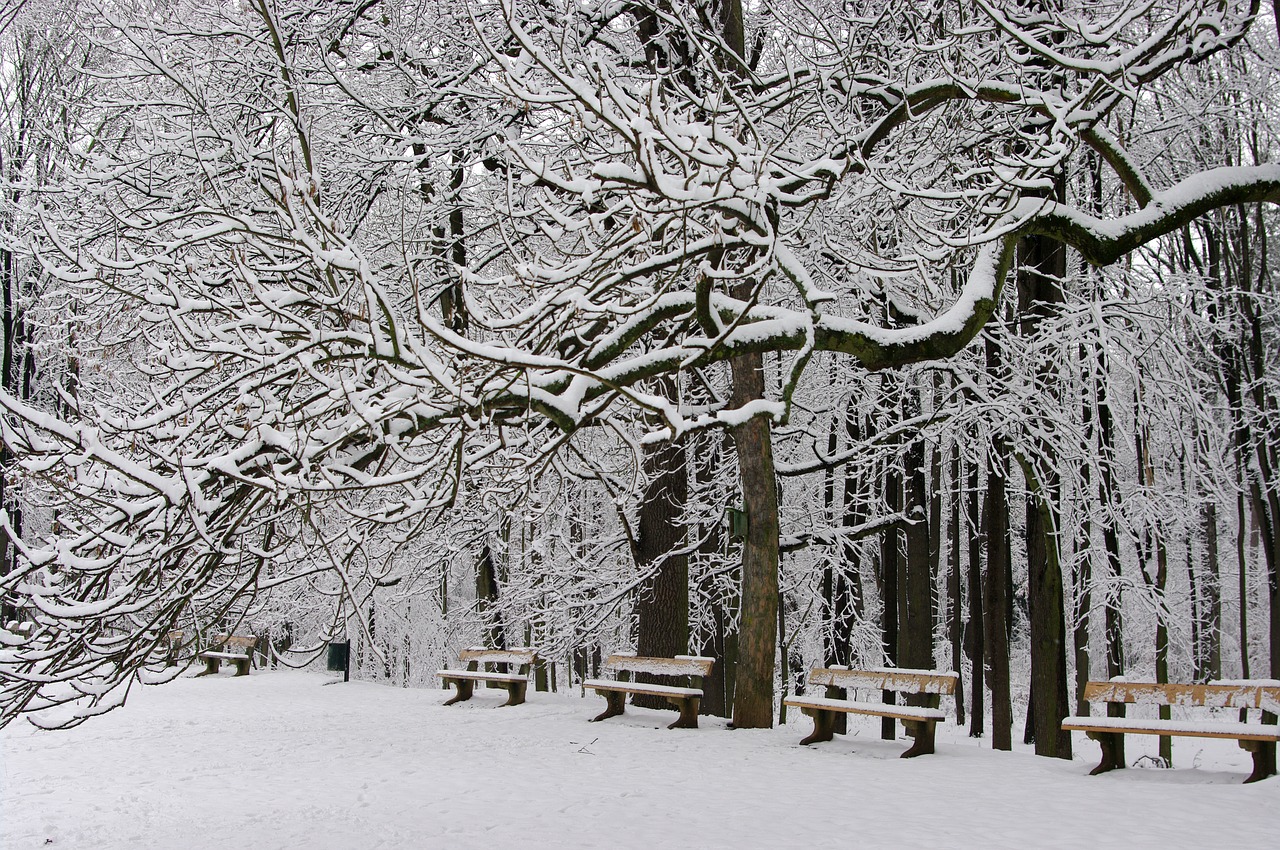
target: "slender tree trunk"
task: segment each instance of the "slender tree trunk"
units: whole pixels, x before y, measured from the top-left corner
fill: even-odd
[[[979,467],[975,464],[969,468],[966,498],[967,527],[969,536],[968,559],[968,621],[966,635],[967,654],[971,663],[971,715],[970,737],[982,737],[985,732],[985,672],[984,655],[986,643],[984,624],[984,585],[981,556],[984,540],[984,530],[980,521],[983,498],[979,485]]]
[[[1139,559],[1144,577],[1152,594],[1157,618],[1155,636],[1155,674],[1157,683],[1168,683],[1168,619],[1165,593],[1168,573],[1168,554],[1162,530],[1157,524],[1143,532],[1147,538],[1139,550]],[[1148,451],[1149,442],[1141,417],[1141,387],[1135,389],[1135,456],[1138,467],[1139,484],[1147,489],[1149,495],[1155,484],[1155,474]],[[1172,766],[1172,738],[1162,735],[1159,739],[1159,754],[1168,766]],[[1159,707],[1159,718],[1166,720],[1171,718],[1170,706],[1163,705]],[[1155,576],[1150,575],[1147,570],[1147,564],[1153,552],[1156,563]]]
[[[987,551],[987,574],[983,590],[985,652],[992,702],[992,744],[994,749],[1011,750],[1013,718],[1010,683],[1008,599],[1007,592],[1009,577],[1008,539],[1009,529],[1006,483],[1008,450],[1002,439],[996,437],[990,454],[985,505],[985,532]]]
[[[888,666],[898,666],[899,658],[901,622],[901,610],[904,606],[901,598],[899,577],[900,573],[899,532],[898,527],[889,527],[883,534],[880,553],[880,586],[883,610],[882,633],[885,661]],[[902,511],[902,489],[901,476],[896,467],[890,464],[883,474],[884,497],[887,513],[894,514]],[[896,737],[896,720],[885,717],[881,723],[881,738],[893,741]],[[883,691],[882,700],[889,703],[896,702],[896,694],[891,691]]]
[[[951,666],[960,678],[957,684],[954,700],[957,726],[963,726],[966,721],[963,670],[963,612],[960,546],[961,537],[960,506],[963,496],[960,459],[958,447],[952,444],[949,470],[950,486],[948,533],[949,540],[948,547],[948,619],[951,648]]]
[[[476,584],[477,606],[484,625],[487,645],[492,648],[503,649],[507,646],[504,626],[497,610],[499,590],[496,566],[491,547],[486,542],[482,548],[477,565]]]
[[[911,521],[906,530],[905,586],[899,590],[905,592],[904,621],[899,624],[900,651],[898,661],[903,666],[920,669],[932,669],[934,665],[933,653],[934,615],[933,571],[931,563],[926,454],[924,440],[917,438],[908,447],[904,457],[907,472],[906,511]]]
[[[1247,521],[1245,495],[1242,489],[1237,495],[1237,512],[1236,555],[1238,575],[1239,613],[1239,629],[1241,678],[1250,679],[1250,669],[1249,646],[1250,640],[1248,620],[1249,595],[1248,590],[1248,566],[1246,541],[1247,535]],[[1242,708],[1242,723],[1246,713]]]
[[[858,575],[857,546],[851,539],[828,548],[822,581],[823,661],[825,666],[849,666],[854,612],[849,575]],[[827,469],[824,493],[827,521],[832,526],[852,526],[857,524],[856,486],[846,468],[842,485],[837,489],[837,469]],[[853,446],[857,431],[857,411],[851,408],[833,413],[828,439],[827,453],[831,456],[838,451],[838,428],[842,422]],[[835,720],[833,731],[838,734],[847,733],[847,716],[841,713]],[[831,697],[847,698],[846,689],[832,689]],[[838,567],[837,563],[843,556],[844,564]],[[847,499],[851,490],[856,499]]]

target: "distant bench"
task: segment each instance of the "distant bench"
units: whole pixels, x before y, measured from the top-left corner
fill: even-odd
[[[177,665],[179,658],[179,654],[182,650],[184,640],[185,632],[181,630],[171,630],[166,633],[163,643],[165,650],[165,660],[166,666],[173,666]]]
[[[456,688],[456,694],[442,705],[449,705],[471,699],[476,682],[499,685],[508,691],[508,701],[502,705],[511,706],[522,704],[525,700],[527,690],[529,669],[537,660],[537,652],[530,648],[496,649],[474,647],[460,652],[460,661],[467,664],[467,670],[440,670],[437,674],[446,686],[453,684]],[[489,666],[500,665],[504,667],[514,664],[517,668],[517,673],[479,670],[482,664]]]
[[[623,653],[616,653],[609,656],[604,666],[615,671],[616,679],[590,679],[582,683],[583,690],[590,689],[605,697],[607,704],[606,710],[591,721],[600,721],[624,713],[626,694],[642,694],[663,697],[678,708],[681,716],[667,728],[697,728],[700,702],[703,696],[702,679],[711,672],[715,659],[700,656],[646,657]],[[690,687],[671,686],[630,681],[631,673],[681,677],[688,677]]]
[[[784,699],[786,705],[799,708],[814,719],[814,731],[801,741],[802,745],[832,740],[836,716],[841,713],[887,717],[901,721],[915,743],[901,756],[907,758],[934,752],[936,723],[946,717],[938,707],[941,696],[954,694],[958,679],[957,673],[903,668],[878,668],[858,670],[835,667],[813,669],[807,681],[810,687],[826,686],[828,694],[824,697],[804,696],[791,696]],[[831,693],[837,688],[874,690],[927,695],[924,706],[910,706],[835,698]]]
[[[1124,767],[1123,738],[1124,734],[1136,734],[1236,739],[1240,747],[1250,752],[1253,758],[1253,772],[1244,782],[1256,782],[1276,773],[1276,742],[1280,740],[1280,725],[1227,721],[1210,718],[1197,721],[1118,717],[1073,717],[1062,721],[1063,730],[1082,731],[1090,738],[1098,741],[1102,749],[1102,759],[1090,776]],[[1280,685],[1252,684],[1244,681],[1213,684],[1165,684],[1110,681],[1087,683],[1083,698],[1090,703],[1108,703],[1258,709],[1274,714],[1280,713]]]
[[[201,676],[213,674],[219,671],[221,663],[229,662],[235,665],[236,669],[235,677],[248,675],[252,661],[252,654],[259,639],[252,636],[241,636],[220,634],[213,637],[212,647],[221,647],[221,650],[212,649],[200,652],[197,657],[204,662],[207,668],[196,676]]]

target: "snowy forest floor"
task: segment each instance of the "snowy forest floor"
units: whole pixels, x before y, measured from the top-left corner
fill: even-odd
[[[68,732],[45,733],[19,722],[0,732],[0,847],[99,850],[250,848],[425,848],[523,846],[538,848],[709,848],[928,847],[1273,847],[1280,830],[1280,777],[1243,787],[1250,760],[1232,741],[1175,739],[1175,770],[1132,769],[1090,778],[1099,748],[1080,737],[1074,762],[1033,757],[1025,748],[999,754],[950,724],[940,729],[937,755],[900,760],[905,743],[880,741],[878,720],[862,718],[848,736],[811,748],[797,746],[810,721],[798,716],[784,729],[725,731],[723,720],[704,718],[701,730],[665,730],[674,713],[636,709],[600,725],[585,722],[604,706],[594,695],[532,693],[526,706],[498,709],[506,692],[481,690],[471,702],[445,708],[444,691],[401,689],[310,672],[256,671],[249,677],[184,677],[166,686],[137,689],[124,708]],[[1128,762],[1155,751],[1155,738],[1129,737]]]

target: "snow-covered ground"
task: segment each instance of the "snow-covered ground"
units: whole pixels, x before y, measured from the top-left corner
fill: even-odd
[[[797,745],[809,722],[797,717],[787,729],[726,731],[723,721],[704,718],[701,730],[666,730],[673,713],[629,708],[626,716],[597,724],[585,722],[604,706],[596,696],[532,694],[524,707],[497,708],[506,692],[482,691],[469,703],[442,708],[445,692],[337,682],[323,673],[264,671],[245,677],[188,678],[134,692],[126,707],[69,732],[42,732],[20,722],[0,732],[0,847],[89,850],[268,848],[407,848],[519,846],[537,848],[818,848],[1005,847],[1274,848],[1280,844],[1280,777],[1242,787],[1250,759],[1230,741],[1175,740],[1175,770],[1132,769],[1092,778],[1086,775],[1099,756],[1096,745],[1079,738],[1072,763],[992,750],[952,726],[940,731],[937,755],[900,760],[905,743],[879,741],[877,722],[868,718],[852,735],[808,749]],[[1129,760],[1152,751],[1155,739],[1130,737]]]

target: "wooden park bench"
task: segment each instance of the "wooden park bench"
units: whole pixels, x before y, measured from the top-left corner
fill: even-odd
[[[1083,731],[1090,738],[1098,741],[1102,749],[1102,759],[1090,776],[1124,767],[1123,738],[1124,734],[1135,734],[1236,739],[1240,747],[1252,753],[1254,768],[1246,783],[1259,781],[1275,773],[1276,742],[1280,740],[1280,725],[1242,722],[1209,717],[1199,720],[1089,716],[1068,718],[1061,723],[1064,730]],[[1129,703],[1156,706],[1195,706],[1211,708],[1259,709],[1272,714],[1280,713],[1280,686],[1251,683],[1246,681],[1211,684],[1166,684],[1114,681],[1087,683],[1083,697],[1090,703]]]
[[[196,676],[201,676],[217,673],[223,661],[233,663],[236,668],[235,676],[248,676],[254,650],[258,641],[258,637],[220,634],[214,636],[211,649],[200,652],[197,657],[205,663],[206,669]]]
[[[446,687],[451,684],[456,687],[456,695],[443,704],[448,705],[471,699],[476,681],[503,687],[508,691],[508,700],[502,705],[511,706],[522,704],[525,700],[530,667],[537,661],[537,652],[531,648],[489,649],[482,647],[474,647],[460,652],[460,661],[467,664],[467,670],[439,670],[438,675]],[[496,665],[503,667],[502,671],[486,671],[479,669],[482,664],[491,667]],[[511,673],[506,671],[507,665],[516,665],[519,672]]]
[[[699,706],[703,696],[702,679],[711,672],[715,659],[696,656],[677,656],[673,658],[645,657],[624,653],[616,653],[609,656],[604,666],[616,672],[616,679],[589,679],[582,683],[583,690],[592,689],[607,700],[606,710],[591,721],[599,721],[624,713],[626,694],[645,694],[664,698],[678,708],[680,715],[668,728],[697,728]],[[630,681],[631,673],[688,678],[689,687],[683,687]]]
[[[836,667],[814,669],[808,674],[809,687],[826,686],[826,696],[791,696],[784,699],[786,705],[799,708],[814,719],[814,732],[800,741],[802,745],[832,740],[836,718],[840,713],[868,715],[891,718],[901,721],[914,743],[901,757],[908,758],[935,752],[935,725],[946,716],[938,707],[941,696],[954,694],[958,679],[957,673],[901,668],[878,668],[866,670],[854,670]],[[835,689],[862,689],[926,695],[924,707],[844,699],[834,696]]]

